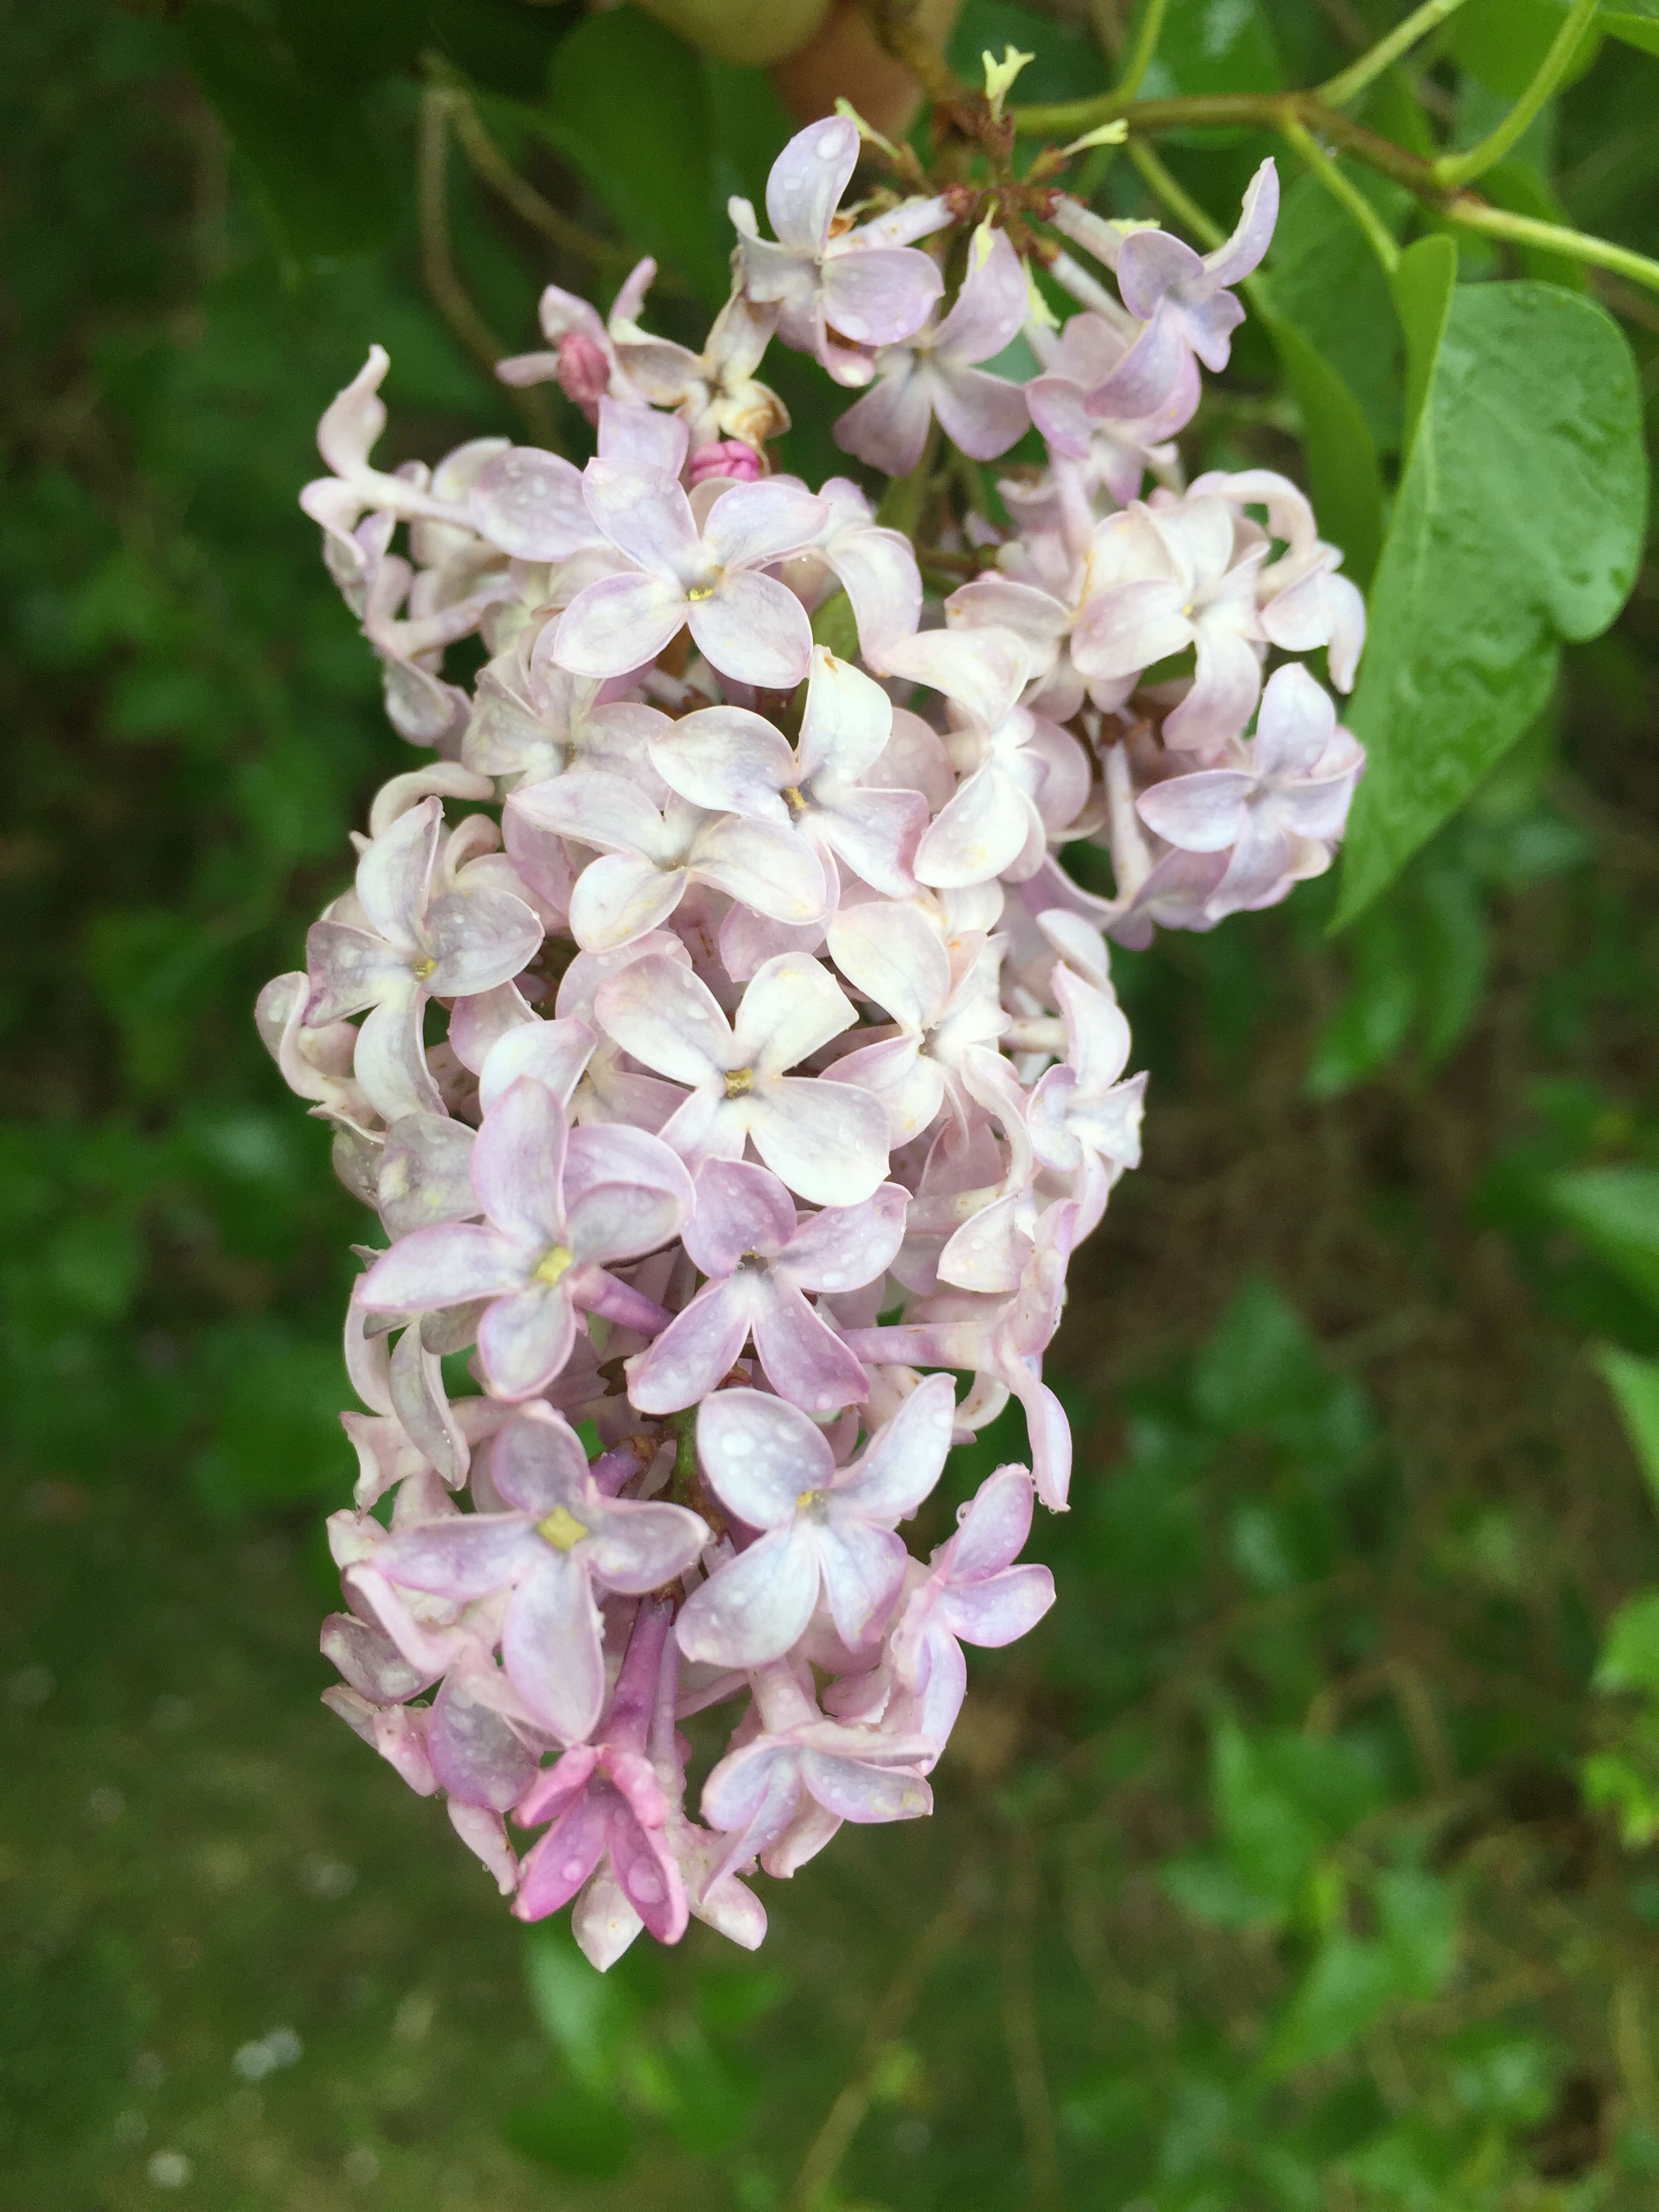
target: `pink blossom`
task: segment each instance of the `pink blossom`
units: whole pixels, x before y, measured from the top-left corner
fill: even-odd
[[[510,1589],[500,1632],[507,1678],[538,1721],[562,1742],[580,1742],[599,1722],[605,1686],[597,1589],[638,1595],[674,1579],[694,1563],[709,1535],[700,1517],[678,1505],[605,1498],[593,1482],[580,1444],[562,1418],[546,1406],[527,1406],[500,1434],[490,1454],[491,1482],[507,1510],[459,1515],[396,1530],[376,1550],[374,1565],[391,1583],[464,1602]]]
[[[857,349],[899,343],[918,329],[943,289],[937,266],[907,242],[948,223],[950,215],[941,202],[918,202],[878,225],[832,233],[839,202],[858,161],[858,126],[842,117],[830,117],[798,133],[775,161],[766,187],[766,207],[778,242],[761,239],[750,204],[734,197],[728,209],[738,235],[744,292],[751,301],[777,306],[780,335],[792,346],[813,353],[842,382],[865,381],[869,372]]]
[[[416,1230],[374,1261],[361,1291],[362,1303],[371,1311],[422,1312],[486,1300],[477,1328],[479,1354],[489,1388],[505,1398],[526,1399],[544,1388],[569,1357],[579,1306],[651,1331],[663,1324],[661,1310],[606,1272],[605,1262],[634,1258],[675,1236],[692,1206],[690,1180],[671,1148],[644,1131],[617,1127],[568,1131],[564,1113],[550,1091],[527,1076],[513,1083],[485,1118],[472,1153],[471,1176],[485,1219],[481,1224],[448,1224]]]
[[[519,972],[540,946],[543,931],[532,911],[512,895],[489,888],[433,893],[432,881],[442,818],[440,801],[431,797],[398,817],[362,854],[350,917],[325,918],[313,926],[307,938],[307,969],[313,992],[305,1018],[313,1029],[368,1009],[357,1034],[353,1070],[370,1103],[388,1120],[414,1110],[438,1111],[441,1102],[422,1051],[421,1019],[428,998],[487,991]]]
[[[679,1617],[678,1639],[689,1657],[747,1668],[781,1656],[802,1637],[822,1593],[842,1642],[857,1650],[880,1632],[902,1584],[907,1553],[894,1524],[911,1515],[936,1483],[951,1440],[954,1395],[950,1377],[938,1375],[919,1387],[858,1460],[839,1469],[823,1433],[795,1407],[750,1390],[721,1391],[704,1400],[697,1420],[697,1449],[703,1474],[726,1508],[763,1534],[690,1595]]]
[[[969,241],[968,272],[955,303],[938,325],[876,356],[874,385],[835,425],[837,444],[891,477],[908,474],[921,459],[932,416],[960,450],[981,461],[994,459],[1016,442],[1029,420],[1022,386],[983,371],[975,365],[1002,352],[1018,333],[1026,316],[1028,299],[1024,270],[1005,232],[982,224]]]
[[[685,1251],[708,1281],[629,1368],[629,1396],[645,1413],[666,1413],[705,1400],[732,1369],[752,1334],[761,1369],[779,1395],[816,1414],[860,1401],[866,1395],[865,1374],[806,1295],[851,1291],[880,1277],[899,1248],[908,1194],[888,1183],[861,1205],[800,1218],[784,1186],[764,1168],[735,1160],[708,1159],[696,1170],[696,1209],[683,1236]]]
[[[804,955],[783,953],[766,962],[748,986],[732,1024],[706,986],[686,969],[656,954],[635,963],[602,985],[594,1000],[597,1018],[612,1039],[642,1065],[688,1086],[690,1095],[663,1127],[663,1139],[692,1164],[708,1158],[739,1158],[750,1140],[765,1164],[808,1203],[851,1206],[869,1199],[884,1178],[887,1163],[886,1117],[877,1102],[848,1084],[787,1073],[854,1021],[854,1011],[820,963]]]

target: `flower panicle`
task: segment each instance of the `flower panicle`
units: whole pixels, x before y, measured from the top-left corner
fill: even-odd
[[[648,332],[646,260],[608,312],[550,287],[540,305],[544,349],[501,364],[507,383],[556,382],[596,434],[587,465],[491,437],[390,474],[374,465],[387,357],[377,348],[319,430],[328,474],[303,492],[333,574],[382,666],[388,717],[420,757],[376,796],[349,888],[310,929],[304,964],[261,994],[260,1030],[287,1082],[335,1131],[337,1167],[383,1229],[346,1317],[356,1503],[330,1522],[346,1602],[322,1639],[342,1678],[326,1702],[451,1820],[526,1919],[573,1904],[577,1939],[604,1967],[643,1930],[672,1943],[695,1914],[751,1948],[766,1929],[756,1875],[789,1875],[848,1821],[917,1817],[965,1694],[964,1645],[1012,1642],[1054,1602],[1048,1569],[1020,1560],[1035,1505],[1066,1507],[1071,1437],[1042,1366],[1063,1311],[1067,1262],[1139,1156],[1143,1096],[1109,951],[1273,903],[1330,864],[1364,757],[1301,654],[1350,689],[1364,638],[1364,605],[1294,484],[1265,470],[1182,478],[1176,441],[1243,313],[1231,289],[1262,258],[1277,214],[1277,177],[1263,164],[1231,240],[1203,258],[1151,226],[1111,224],[1046,185],[1017,225],[960,188],[848,214],[860,125],[840,114],[801,131],[772,169],[764,215],[734,198],[734,288],[699,355]],[[774,341],[808,352],[854,398],[836,434],[856,459],[900,481],[879,513],[851,476],[810,487],[773,466],[787,412],[757,374]],[[905,1541],[947,1460],[1017,1399],[1030,1455],[990,1475],[927,1559]],[[993,463],[1026,440],[1042,459],[1009,464],[1000,512],[945,519],[924,546],[884,518],[927,519],[954,453]],[[731,1706],[731,1744],[689,1808],[681,1721]],[[1111,896],[1074,881],[1063,855],[1085,842],[1110,860]],[[445,674],[447,649],[476,634],[488,658],[470,687]],[[442,1360],[465,1352],[477,1391],[451,1398]]]

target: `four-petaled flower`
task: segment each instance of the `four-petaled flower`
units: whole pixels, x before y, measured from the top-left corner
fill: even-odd
[[[827,1209],[802,1220],[784,1186],[764,1168],[738,1161],[708,1159],[696,1170],[696,1209],[682,1236],[686,1253],[709,1279],[629,1370],[629,1401],[646,1413],[666,1413],[708,1398],[732,1366],[752,1334],[760,1367],[779,1395],[816,1414],[862,1401],[867,1394],[863,1370],[805,1293],[844,1294],[880,1277],[900,1248],[908,1193],[886,1183],[860,1206]]]
[[[697,1419],[697,1449],[704,1474],[723,1504],[743,1522],[763,1534],[691,1594],[679,1618],[678,1638],[687,1656],[737,1668],[757,1665],[787,1652],[804,1634],[822,1593],[842,1642],[855,1651],[881,1631],[902,1585],[908,1553],[894,1525],[912,1515],[936,1483],[950,1445],[955,1401],[951,1377],[936,1374],[917,1386],[858,1460],[839,1469],[823,1432],[797,1407],[749,1389],[720,1392],[705,1400]]]
[[[510,1085],[485,1117],[471,1153],[471,1175],[485,1221],[416,1229],[375,1261],[361,1288],[361,1302],[368,1310],[419,1313],[485,1300],[477,1334],[480,1359],[491,1391],[509,1400],[532,1397],[557,1375],[571,1354],[578,1306],[653,1334],[667,1318],[652,1301],[606,1272],[606,1262],[637,1258],[675,1237],[692,1209],[693,1193],[684,1166],[671,1147],[645,1131],[620,1125],[568,1130],[564,1110],[551,1090],[524,1075]]]
[[[694,1565],[708,1538],[708,1527],[693,1511],[671,1504],[609,1498],[595,1485],[580,1442],[562,1416],[547,1406],[526,1406],[496,1437],[490,1455],[490,1480],[508,1510],[458,1515],[395,1530],[374,1552],[376,1570],[392,1583],[466,1602],[510,1589],[501,1632],[502,1657],[509,1681],[538,1722],[564,1743],[580,1742],[599,1722],[606,1684],[596,1589],[637,1596],[670,1583]]]

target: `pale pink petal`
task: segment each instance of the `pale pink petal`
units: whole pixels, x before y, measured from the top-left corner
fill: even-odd
[[[826,772],[834,778],[849,781],[862,775],[878,760],[892,732],[892,704],[882,687],[863,671],[819,646],[814,648],[806,705],[799,738],[799,771],[805,780]]]
[[[596,1578],[607,1588],[625,1595],[641,1595],[676,1580],[694,1565],[710,1537],[707,1526],[696,1514],[674,1504],[623,1500],[606,1503],[605,1512],[582,1549]]]
[[[678,1942],[686,1929],[689,1909],[684,1878],[663,1833],[633,1819],[616,1819],[612,1821],[609,1833],[610,1862],[623,1898],[655,1940],[665,1945]]]
[[[997,1470],[983,1482],[973,1500],[960,1510],[957,1528],[950,1547],[950,1571],[952,1583],[973,1582],[1000,1572],[1017,1559],[1029,1537],[1034,1507],[1033,1484],[1026,1468],[1011,1465]]]
[[[711,1395],[739,1357],[749,1337],[754,1299],[747,1280],[738,1279],[708,1284],[629,1367],[628,1394],[631,1403],[646,1414],[665,1414],[697,1404]],[[722,1163],[707,1162],[700,1174]]]
[[[1055,1594],[1052,1574],[1045,1565],[1031,1564],[1011,1568],[980,1583],[952,1587],[941,1595],[939,1620],[952,1635],[981,1647],[1000,1648],[1026,1634],[1053,1607]]]
[[[597,1041],[594,1030],[577,1018],[570,1017],[548,1021],[532,1018],[501,1033],[491,1047],[480,1071],[479,1099],[487,1115],[510,1085],[523,1075],[542,1082],[568,1109],[571,1096],[593,1053]],[[451,1037],[453,1041],[455,1016],[452,1015]]]
[[[647,1067],[676,1081],[696,1086],[733,1065],[732,1029],[707,986],[678,963],[661,954],[651,954],[629,964],[601,985],[595,997],[595,1014],[601,1028],[617,1044]]]
[[[780,477],[734,486],[716,498],[703,524],[703,540],[713,560],[724,568],[768,565],[801,548],[816,537],[830,517],[826,503],[801,487]]]
[[[822,271],[823,313],[830,329],[858,346],[879,347],[901,342],[919,331],[944,289],[939,268],[927,254],[914,248],[877,248],[846,252],[826,260]]]
[[[660,868],[652,860],[616,852],[589,862],[577,880],[570,902],[570,933],[585,951],[606,951],[625,946],[660,927],[678,907],[689,879],[684,868]]]
[[[1030,673],[1030,654],[1024,641],[1011,631],[977,628],[969,631],[924,631],[902,641],[885,654],[885,665],[892,673],[926,684],[957,702],[976,720],[994,730],[1006,720],[1018,700]]]
[[[1154,577],[1112,586],[1089,601],[1077,622],[1071,645],[1074,664],[1085,677],[1107,678],[1133,676],[1193,643],[1194,629],[1184,606],[1186,595],[1181,585]]]
[[[538,1544],[539,1556],[534,1572],[515,1592],[502,1628],[502,1658],[508,1677],[532,1711],[562,1742],[577,1742],[587,1736],[600,1717],[605,1684],[599,1615],[586,1573],[576,1557]]]
[[[908,353],[883,356],[883,368],[870,389],[834,425],[835,441],[843,449],[893,477],[909,474],[922,456],[931,417],[932,379],[921,369],[915,356]]]
[[[475,1188],[491,1221],[533,1256],[562,1241],[562,1208],[560,1194],[568,1127],[562,1105],[545,1085],[524,1077],[507,1089],[481,1127],[473,1151],[472,1173]]]
[[[783,1655],[805,1631],[817,1596],[820,1577],[817,1551],[810,1532],[798,1523],[767,1534],[716,1572],[689,1597],[676,1620],[676,1639],[688,1658],[731,1667],[757,1666]]]
[[[1255,747],[1257,769],[1267,778],[1304,776],[1312,772],[1330,744],[1336,727],[1334,705],[1306,669],[1293,664],[1280,667],[1268,681],[1262,693]]]
[[[857,1019],[854,1008],[823,963],[803,953],[788,953],[768,960],[747,987],[734,1024],[733,1036],[738,1062],[766,1076],[779,1076],[848,1028]]]
[[[643,792],[623,775],[583,768],[514,792],[507,799],[507,811],[539,829],[574,838],[604,851],[640,854],[659,860],[667,857],[663,820]]]
[[[1021,331],[1029,308],[1025,270],[1006,231],[981,224],[969,241],[967,272],[956,301],[933,335],[933,350],[941,360],[955,363],[977,363],[1001,352]]]
[[[531,1923],[545,1917],[568,1902],[598,1866],[605,1849],[608,1832],[606,1815],[601,1803],[584,1794],[556,1825],[526,1854],[513,1908],[515,1917]]]
[[[933,408],[946,436],[963,452],[979,460],[990,460],[1006,453],[1023,434],[1030,420],[1024,387],[982,370],[965,366],[946,368],[942,363],[934,374],[932,391]]]
[[[652,762],[670,787],[693,804],[715,812],[732,812],[787,825],[791,816],[779,793],[796,780],[795,757],[781,733],[761,716],[740,707],[721,706],[696,711],[670,726],[651,747]]]
[[[522,1262],[509,1243],[489,1228],[462,1224],[445,1224],[413,1231],[374,1262],[358,1291],[358,1302],[372,1311],[422,1312],[517,1289],[523,1281]]]
[[[1223,744],[1241,733],[1256,706],[1261,687],[1261,663],[1249,642],[1232,630],[1211,623],[1199,626],[1194,680],[1188,695],[1165,720],[1164,732],[1166,744],[1200,750]]]
[[[1157,228],[1131,232],[1120,247],[1116,272],[1121,295],[1131,315],[1143,323],[1151,320],[1160,301],[1174,284],[1200,283],[1206,273],[1204,259],[1192,248],[1170,233]]]
[[[540,1547],[522,1516],[472,1514],[409,1526],[387,1536],[374,1551],[374,1568],[394,1584],[466,1601],[488,1596],[514,1582],[534,1565]]]
[[[792,1522],[802,1492],[827,1487],[835,1477],[833,1455],[821,1431],[797,1408],[754,1390],[733,1389],[717,1393],[702,1404],[697,1419],[697,1448],[702,1469],[723,1503],[742,1521],[752,1528],[781,1528]]]
[[[588,1462],[580,1442],[562,1415],[538,1403],[524,1408],[505,1422],[492,1443],[489,1462],[490,1480],[503,1498],[517,1509],[539,1520],[561,1507],[579,1514],[589,1490]]]
[[[766,188],[766,209],[776,237],[784,245],[802,252],[819,252],[829,234],[831,221],[857,163],[860,142],[856,124],[835,115],[811,125],[791,138],[772,166]]]
[[[407,993],[410,980],[410,957],[392,947],[377,933],[349,925],[324,920],[313,924],[307,933],[306,981],[309,988],[309,1000],[302,1006],[300,1015],[315,1027],[333,1022],[375,1005],[382,997]]]
[[[598,541],[598,532],[584,501],[581,472],[565,459],[532,447],[514,447],[489,460],[474,478],[465,502],[481,535],[513,557],[532,561],[560,561]]]
[[[928,1815],[933,1808],[929,1784],[920,1776],[903,1768],[883,1770],[852,1758],[837,1758],[810,1751],[802,1757],[802,1779],[817,1803],[836,1818],[860,1824],[879,1824]]]
[[[434,901],[428,908],[422,933],[434,965],[425,979],[425,988],[433,996],[466,997],[490,990],[519,974],[540,949],[544,932],[532,908],[512,893],[486,885],[447,894]]]
[[[471,1694],[462,1677],[453,1674],[446,1680],[434,1701],[427,1742],[428,1753],[441,1787],[461,1804],[503,1813],[514,1805],[537,1770],[537,1754],[526,1747],[497,1711]]]
[[[812,641],[810,622],[799,599],[778,580],[757,571],[728,571],[708,598],[689,603],[683,612],[697,647],[720,673],[760,690],[790,690],[808,673]]]
[[[872,666],[880,666],[884,649],[916,631],[922,603],[922,587],[914,551],[902,532],[871,526],[831,532],[819,550],[821,556],[842,584],[853,609],[861,650]]]
[[[1176,776],[1152,786],[1137,798],[1136,810],[1156,834],[1184,850],[1212,853],[1227,848],[1242,834],[1245,818],[1245,803],[1256,781],[1249,772],[1234,769],[1216,769]]]
[[[683,1238],[688,1254],[705,1275],[725,1276],[732,1273],[746,1252],[774,1253],[790,1243],[796,1232],[797,1210],[782,1185],[763,1168],[744,1162],[710,1161],[699,1169],[696,1179],[696,1212]]]
[[[756,1351],[767,1379],[781,1397],[811,1413],[821,1415],[860,1401],[869,1395],[863,1367],[796,1287],[775,1279],[766,1286],[766,1295],[758,1300],[753,1325]]]
[[[788,828],[732,815],[700,832],[690,856],[690,865],[699,878],[767,916],[788,925],[801,926],[823,916],[828,896],[823,865],[811,844]]]
[[[827,945],[838,969],[856,990],[890,1014],[908,1030],[924,1032],[939,1018],[951,989],[950,957],[937,931],[916,908],[874,901],[841,909],[829,928]]]
[[[834,1492],[837,1500],[866,1517],[886,1522],[908,1517],[934,1487],[950,1448],[955,1407],[954,1385],[949,1374],[928,1376],[904,1401],[898,1412],[881,1430],[857,1465],[838,1480]]]
[[[747,1101],[749,1133],[763,1162],[798,1195],[816,1205],[850,1206],[868,1199],[886,1177],[890,1150],[888,1117],[881,1101],[854,1085],[826,1078],[785,1078]]]
[[[640,568],[682,586],[699,582],[708,562],[688,497],[675,478],[655,471],[629,469],[601,459],[589,464],[582,482],[587,508],[608,540]]]
[[[908,1555],[902,1539],[890,1531],[870,1525],[854,1514],[837,1515],[833,1512],[815,1534],[823,1584],[838,1634],[851,1650],[860,1650],[878,1634],[891,1611],[903,1581]]]
[[[560,659],[574,673],[597,677],[619,676],[651,663],[686,621],[687,605],[679,585],[644,574],[602,577],[580,592],[559,619],[556,647]]]
[[[414,951],[419,943],[419,927],[442,823],[441,802],[430,796],[400,816],[376,837],[359,860],[356,880],[357,898],[373,927],[398,948]]]
[[[509,1400],[522,1400],[537,1395],[563,1369],[574,1342],[574,1316],[568,1297],[562,1289],[537,1282],[530,1287],[495,1300],[484,1312],[478,1325],[477,1342],[480,1362],[492,1395]]]
[[[805,1221],[778,1256],[775,1271],[780,1279],[793,1282],[809,1291],[838,1293],[863,1285],[884,1273],[902,1243],[909,1194],[897,1184],[884,1184],[870,1200],[857,1206],[828,1208]]]
[[[422,1029],[424,997],[412,988],[395,999],[388,999],[372,1009],[358,1030],[352,1066],[358,1083],[377,1112],[388,1122],[414,1112],[442,1112],[442,1102],[424,1055]]]
[[[920,841],[913,866],[921,882],[940,888],[965,888],[989,881],[1013,865],[1023,854],[1030,834],[1030,804],[995,759],[988,760],[964,782]]]

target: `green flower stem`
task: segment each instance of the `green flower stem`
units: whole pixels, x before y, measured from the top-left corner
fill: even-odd
[[[1442,155],[1433,165],[1436,179],[1444,186],[1466,185],[1502,160],[1526,131],[1564,75],[1596,11],[1599,0],[1576,0],[1525,92],[1504,121],[1475,147],[1463,153]]]
[[[1284,127],[1284,136],[1332,197],[1340,204],[1361,229],[1385,270],[1391,277],[1399,265],[1400,253],[1397,245],[1370,203],[1328,155],[1299,119],[1288,119]]]
[[[1659,262],[1601,238],[1491,206],[1471,197],[1457,195],[1445,204],[1440,211],[1453,222],[1483,234],[1553,252],[1613,272],[1659,293]]]
[[[1464,5],[1464,0],[1424,0],[1419,6],[1391,32],[1320,88],[1320,97],[1332,107],[1345,106],[1384,73],[1400,57]]]
[[[1122,100],[1132,100],[1139,88],[1156,53],[1168,7],[1168,0],[1147,0],[1137,34],[1122,76],[1115,89],[1114,97]]]

